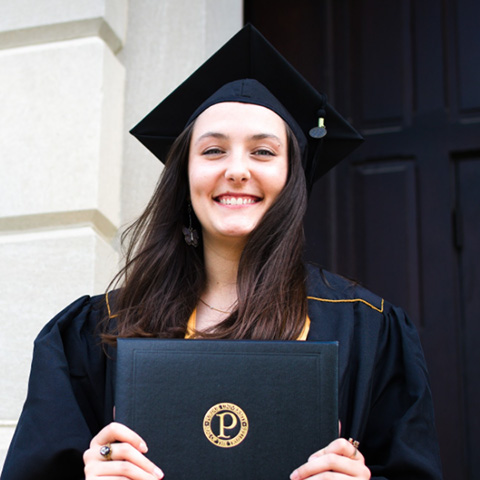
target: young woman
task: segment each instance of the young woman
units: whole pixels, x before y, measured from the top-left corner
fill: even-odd
[[[288,95],[278,99],[257,79],[244,78],[227,83],[200,104],[190,105],[187,126],[173,144],[160,183],[144,214],[134,225],[120,289],[107,296],[80,298],[48,324],[37,339],[28,397],[7,460],[2,480],[71,478],[112,479],[150,480],[163,478],[162,468],[146,458],[147,446],[140,436],[125,426],[114,422],[112,385],[108,359],[118,337],[137,337],[339,341],[339,412],[342,436],[311,456],[291,474],[292,480],[329,478],[348,479],[388,478],[441,479],[430,392],[424,360],[416,331],[402,311],[360,287],[334,275],[303,264],[303,217],[306,206],[308,181],[314,178],[319,149],[308,153],[305,131],[284,104]]]

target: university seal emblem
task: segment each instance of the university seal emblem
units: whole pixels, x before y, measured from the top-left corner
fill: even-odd
[[[231,448],[236,446],[242,442],[246,437],[248,432],[249,426],[248,419],[244,411],[236,405],[231,403],[220,403],[211,407],[205,415],[203,422],[203,428],[206,438],[213,444],[218,447],[225,448]]]

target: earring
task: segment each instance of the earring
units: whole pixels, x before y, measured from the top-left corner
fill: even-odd
[[[197,247],[198,245],[198,240],[199,238],[197,230],[193,228],[192,223],[192,216],[191,218],[192,206],[190,201],[188,204],[188,208],[189,226],[187,227],[183,226],[182,232],[184,235],[185,242],[190,246]]]

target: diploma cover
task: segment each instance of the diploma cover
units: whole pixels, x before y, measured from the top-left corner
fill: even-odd
[[[166,480],[204,480],[287,480],[292,471],[307,461],[308,457],[338,436],[338,407],[337,403],[338,375],[338,343],[332,342],[198,340],[118,339],[115,401],[117,421],[125,424],[141,435],[149,447],[148,457],[164,471]]]

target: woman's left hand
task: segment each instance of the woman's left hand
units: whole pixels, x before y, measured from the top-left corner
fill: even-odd
[[[295,470],[290,477],[291,480],[301,480],[308,479],[312,480],[331,479],[358,479],[367,480],[371,478],[371,471],[366,467],[364,457],[354,445],[345,439],[339,438],[332,442],[326,447],[311,455],[306,463]]]

